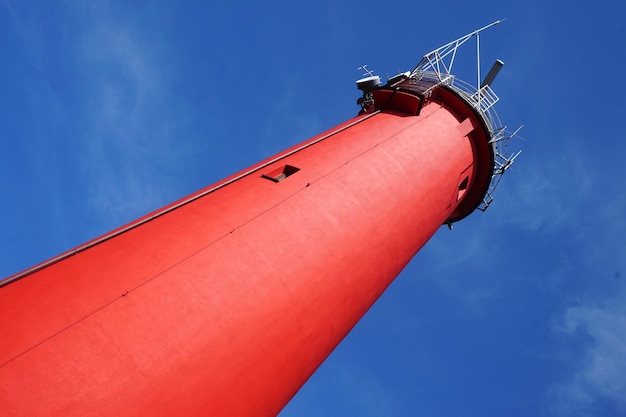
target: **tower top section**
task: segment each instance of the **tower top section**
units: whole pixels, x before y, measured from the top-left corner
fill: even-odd
[[[433,101],[443,102],[456,108],[455,101],[460,101],[468,107],[480,122],[486,135],[477,146],[484,148],[489,155],[487,163],[488,169],[484,176],[486,180],[481,192],[477,192],[469,206],[454,215],[449,221],[453,222],[464,218],[477,208],[482,211],[486,210],[493,200],[493,193],[505,171],[511,166],[521,151],[513,152],[509,149],[509,140],[518,135],[521,127],[511,132],[502,124],[494,106],[499,100],[491,85],[504,63],[497,59],[485,77],[481,79],[480,35],[487,29],[499,24],[504,20],[497,20],[444,45],[424,55],[412,71],[403,72],[389,78],[386,84],[373,82],[375,76],[368,69],[366,77],[357,81],[357,88],[363,91],[363,96],[356,101],[362,107],[361,113],[371,113],[377,111],[404,111],[418,116],[424,104]],[[454,75],[453,70],[458,49],[472,40],[475,40],[476,61],[474,81],[469,82],[460,79]],[[407,105],[409,100],[399,98],[408,94],[416,97],[415,105]]]

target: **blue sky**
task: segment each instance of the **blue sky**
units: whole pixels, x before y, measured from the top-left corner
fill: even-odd
[[[522,155],[502,181],[491,209],[439,231],[285,409],[280,416],[621,416],[626,414],[626,235],[625,136],[622,125],[626,119],[625,82],[626,3],[604,0],[578,6],[555,1],[496,2],[384,3],[369,1],[266,2],[62,1],[5,1],[0,1],[0,115],[0,192],[0,277],[5,277],[87,241],[350,118],[357,113],[355,80],[363,74],[355,69],[364,64],[381,76],[412,69],[424,53],[496,19],[508,19],[481,36],[484,70],[498,57],[506,63],[493,87],[501,98],[497,108],[501,119],[512,128],[524,123]],[[471,67],[471,53],[457,75]]]

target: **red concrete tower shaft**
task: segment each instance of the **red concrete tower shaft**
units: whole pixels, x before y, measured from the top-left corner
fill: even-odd
[[[482,201],[493,171],[493,154],[484,120],[464,98],[447,87],[439,87],[428,97],[390,88],[373,91],[375,105],[371,110],[338,127],[134,223],[10,279],[0,289],[0,409],[5,416],[273,416],[278,413],[432,235],[444,223],[465,217]]]

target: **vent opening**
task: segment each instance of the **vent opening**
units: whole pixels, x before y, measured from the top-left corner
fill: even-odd
[[[458,188],[457,201],[460,200],[466,191],[468,186],[469,178],[467,175],[459,185]]]
[[[266,173],[261,176],[274,182],[279,182],[292,175],[301,169],[290,165],[285,165]]]

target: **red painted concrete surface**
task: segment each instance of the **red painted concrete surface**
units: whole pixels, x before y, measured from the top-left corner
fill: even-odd
[[[88,247],[0,288],[0,414],[6,416],[273,416],[278,413],[438,228],[452,216],[470,195],[482,195],[484,175],[476,163],[486,164],[477,143],[485,137],[471,111],[456,103],[443,105],[432,100],[417,117],[387,110],[354,118],[336,133],[311,139],[310,145],[209,193],[101,243]],[[263,177],[286,165],[300,169],[278,182]]]

